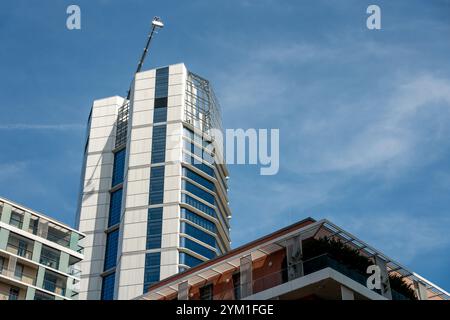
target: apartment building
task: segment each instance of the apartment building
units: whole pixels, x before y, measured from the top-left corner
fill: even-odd
[[[85,236],[76,230],[53,219],[4,198],[0,198],[0,300],[70,300],[78,298],[80,275],[79,264],[83,258],[83,250],[78,242]]]
[[[372,247],[356,237],[327,220],[316,221],[308,217],[304,220],[235,249],[224,255],[206,262],[191,269],[163,280],[149,287],[149,291],[136,299],[142,300],[325,300],[450,300],[449,293]],[[368,268],[375,266],[380,270],[380,287],[370,287],[372,280],[368,281],[373,272],[367,272]]]

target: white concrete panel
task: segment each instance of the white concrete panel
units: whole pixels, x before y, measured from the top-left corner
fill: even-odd
[[[154,89],[145,89],[143,90],[139,90],[134,92],[134,101],[140,101],[145,100],[154,99],[154,94],[155,96]]]
[[[175,218],[173,219],[164,219],[162,225],[162,234],[180,233],[180,223],[179,219]]]
[[[106,178],[102,179],[86,179],[84,182],[84,190],[91,192],[89,191],[105,192],[109,190],[111,186],[111,178]]]
[[[154,108],[154,99],[150,99],[146,100],[133,102],[133,112],[148,111],[153,110]]]
[[[165,191],[176,190],[181,190],[181,176],[173,176],[169,177],[165,177],[164,185],[164,189]]]
[[[130,223],[134,223],[145,222],[146,224],[148,217],[148,210],[146,209],[141,209],[137,210],[130,210],[126,211],[125,218],[125,224]]]
[[[149,193],[149,188],[150,184],[149,180],[141,180],[139,181],[129,181],[127,187],[127,195],[147,194]]]
[[[89,140],[88,151],[89,153],[94,152],[107,152],[113,150],[115,146],[114,144],[115,142],[115,137],[105,137],[103,138],[99,138],[91,139]]]
[[[115,115],[109,115],[111,116],[106,116],[94,118],[91,119],[91,131],[93,128],[104,127],[113,127],[117,119],[117,116]]]
[[[184,85],[180,85],[182,84],[178,85],[173,85],[168,87],[168,96],[172,96],[181,95],[184,93]]]
[[[142,153],[140,154],[136,154],[130,155],[129,160],[129,166],[138,166],[147,165],[151,163],[151,154],[149,153]]]
[[[94,231],[99,229],[103,229],[103,230],[107,228],[108,219],[106,218],[99,218],[97,219],[81,220],[79,224],[79,229],[84,231],[82,232],[89,232]]]
[[[182,150],[181,148],[177,148],[175,149],[167,149],[166,152],[166,162],[173,161],[180,161],[182,158]]]
[[[121,300],[131,300],[143,294],[143,284],[138,284],[140,285],[136,285],[120,287],[119,292],[118,299]]]
[[[161,265],[172,265],[177,264],[178,260],[178,250],[176,249],[168,249],[170,250],[165,250],[161,252]]]
[[[141,128],[132,128],[131,133],[131,141],[146,139],[152,139],[152,128],[150,127],[145,127]]]
[[[147,233],[147,225],[148,224],[145,222],[140,223],[124,224],[123,237],[125,239],[130,239],[142,237],[146,237]]]
[[[152,148],[152,139],[142,139],[144,140],[140,140],[132,141],[130,143],[130,153],[131,155],[135,154],[144,153],[150,153]]]
[[[133,168],[128,170],[128,182],[142,180],[149,180],[150,178],[150,169],[148,168]]]
[[[112,177],[113,169],[113,165],[104,165],[102,166],[95,166],[87,167],[85,170],[85,178],[86,180],[91,179],[110,178]]]
[[[164,191],[164,202],[179,202],[181,201],[181,197],[180,192],[179,190],[173,190],[169,191]]]
[[[124,239],[123,242],[122,252],[132,252],[144,250],[146,249],[146,237],[139,237],[141,238]]]
[[[135,91],[143,90],[148,89],[154,89],[155,87],[155,78],[149,78],[145,79],[140,79],[135,81],[134,87]]]
[[[135,126],[148,125],[153,123],[153,110],[149,110],[147,111],[134,112],[133,114],[132,121],[132,125]]]
[[[161,266],[160,275],[160,280],[163,280],[178,273],[178,265],[177,263],[175,264]]]
[[[174,204],[176,205],[170,205],[164,206],[163,215],[163,219],[180,218],[180,208],[178,204]]]
[[[82,220],[86,219],[87,220],[91,219],[108,217],[109,207],[109,205],[101,205],[97,206],[83,207],[81,211],[80,218]]]
[[[177,247],[179,244],[179,236],[177,233],[173,233],[171,234],[163,234],[162,237],[162,243],[161,241],[162,248],[175,247]]]
[[[113,136],[115,135],[115,132],[113,132],[114,127],[112,126],[108,127],[104,127],[92,128],[90,132],[90,139],[99,138],[101,138]]]
[[[96,166],[105,165],[113,165],[114,160],[114,156],[112,153],[108,152],[109,153],[93,154],[88,155],[86,162],[86,167]]]
[[[170,121],[183,120],[183,107],[181,106],[177,106],[175,107],[170,107],[168,108],[167,117],[167,121]]]
[[[138,254],[132,254],[124,255],[121,257],[121,261],[120,266],[122,270],[144,268],[145,266],[145,255],[144,253],[140,253]]]
[[[109,204],[109,200],[110,196],[109,193],[105,193],[104,192],[100,193],[84,194],[83,193],[82,205],[83,207],[88,206],[95,206],[105,204]]]
[[[184,104],[184,100],[183,96],[179,95],[177,96],[172,96],[168,97],[168,100],[167,105],[169,109],[175,107],[182,107]]]
[[[136,285],[143,284],[144,280],[144,268],[139,268],[141,269],[125,270],[121,270],[120,277],[119,286],[123,287],[126,286],[132,286]]]
[[[186,68],[183,62],[178,64],[170,65],[169,68],[169,75],[172,75],[182,73],[186,73]]]
[[[149,201],[149,197],[148,192],[146,194],[132,195],[127,195],[126,200],[126,207],[128,208],[144,206],[147,206]]]
[[[174,85],[184,84],[184,75],[182,73],[179,73],[175,74],[170,74],[169,79],[169,86]]]
[[[137,73],[135,77],[136,81],[143,79],[154,78],[156,77],[156,71],[155,69],[151,69],[153,70],[144,71]]]

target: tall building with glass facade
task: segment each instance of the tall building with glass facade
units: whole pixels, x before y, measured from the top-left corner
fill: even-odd
[[[227,191],[228,172],[226,166],[214,160],[221,157],[222,152],[221,139],[215,139],[215,132],[221,132],[221,121],[220,108],[209,81],[187,70],[183,63],[136,73],[129,101],[117,96],[95,101],[89,118],[82,177],[78,217],[78,229],[84,233],[85,260],[82,264],[81,288],[80,299],[131,299],[144,293],[151,284],[230,251],[229,222],[231,215],[228,204]]]

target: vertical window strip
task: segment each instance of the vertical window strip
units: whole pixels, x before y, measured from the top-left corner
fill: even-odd
[[[152,205],[158,204],[162,204],[164,199],[164,179],[165,167],[163,166],[158,166],[160,167],[155,167],[151,168],[150,179],[150,199],[149,204]]]
[[[115,153],[114,156],[113,174],[112,183],[112,187],[113,187],[121,183],[123,183],[125,166],[125,157],[126,151],[127,150],[123,149],[120,151]]]
[[[160,278],[160,273],[161,253],[159,252],[155,253],[147,253],[145,259],[144,285],[144,293],[146,293],[148,289],[148,287],[154,283],[158,282]]]
[[[104,269],[105,271],[115,267],[116,266],[117,256],[118,247],[119,230],[114,231],[107,234],[107,238],[105,254]]]
[[[147,234],[146,245],[147,250],[152,249],[157,249],[161,247],[162,229],[162,223],[163,207],[158,208],[152,208],[148,210]]]
[[[113,300],[114,296],[115,277],[115,273],[113,273],[103,277],[102,284],[101,296],[101,300]]]
[[[110,207],[108,221],[108,227],[112,227],[120,222],[120,218],[122,202],[122,198],[123,188],[111,193]]]

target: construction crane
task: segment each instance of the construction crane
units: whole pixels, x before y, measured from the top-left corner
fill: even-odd
[[[147,42],[141,57],[138,64],[135,74],[139,73],[141,70],[148,53],[151,42],[152,39],[155,32],[157,33],[156,30],[161,29],[165,26],[159,17],[154,17],[152,21],[152,28],[148,36]],[[132,85],[134,83],[132,82],[128,91],[126,100],[127,102],[130,98]]]

